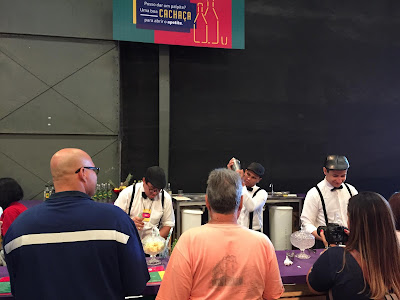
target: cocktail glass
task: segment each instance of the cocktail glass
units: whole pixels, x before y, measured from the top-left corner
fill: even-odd
[[[150,259],[147,262],[148,265],[157,265],[161,264],[161,261],[157,258],[156,257],[157,254],[161,253],[164,249],[166,245],[166,241],[160,236],[149,236],[142,240],[143,248],[144,252],[149,255],[150,255]]]
[[[300,259],[309,259],[310,255],[306,254],[303,250],[308,249],[314,246],[315,242],[315,238],[313,235],[306,232],[302,230],[295,232],[291,234],[290,239],[292,245],[300,249],[302,251],[298,254],[294,256]]]

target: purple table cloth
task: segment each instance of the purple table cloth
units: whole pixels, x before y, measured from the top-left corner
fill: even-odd
[[[310,268],[320,255],[323,249],[319,249],[316,253],[311,252],[313,251],[306,250],[306,253],[312,257],[307,260],[302,260],[294,257],[293,261],[294,261],[293,265],[289,266],[285,266],[283,262],[284,262],[286,255],[286,251],[276,251],[277,258],[282,280],[284,284],[306,284],[306,276]],[[159,289],[160,285],[157,283],[148,283],[142,295],[156,295]],[[8,272],[6,267],[0,266],[0,277],[4,277],[8,276]],[[166,269],[169,258],[159,258],[161,261],[165,269]],[[0,296],[0,298],[5,299],[14,299],[9,296]],[[292,250],[296,254],[300,252],[300,250]],[[145,258],[148,260],[149,258]]]
[[[282,280],[284,284],[306,284],[306,276],[309,270],[320,255],[323,249],[318,249],[315,253],[310,250],[306,250],[304,251],[312,257],[305,260],[294,257],[292,266],[285,266],[284,261],[286,257],[286,251],[276,251],[277,258]],[[292,250],[296,254],[300,253],[300,250]]]
[[[143,290],[143,295],[157,295],[160,285],[160,283],[148,283],[144,291]],[[161,264],[164,268],[165,271],[169,260],[169,258],[162,258],[156,257],[161,261]],[[147,262],[150,258],[151,257],[146,257]],[[158,266],[160,266],[159,264]]]

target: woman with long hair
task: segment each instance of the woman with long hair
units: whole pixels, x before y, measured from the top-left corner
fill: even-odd
[[[1,236],[4,236],[12,223],[21,213],[27,209],[24,205],[17,201],[22,200],[23,196],[23,191],[21,187],[14,179],[10,178],[0,178],[0,205],[3,209],[3,213],[0,218],[1,230]]]
[[[331,247],[321,255],[312,268],[307,276],[307,280],[310,290],[317,292],[329,292],[331,299],[340,300],[375,299],[379,300],[384,299],[389,293],[400,298],[400,247],[397,241],[393,215],[388,203],[381,195],[373,192],[362,192],[350,198],[348,206],[348,215],[349,237],[345,247]],[[397,299],[390,297],[386,299]]]

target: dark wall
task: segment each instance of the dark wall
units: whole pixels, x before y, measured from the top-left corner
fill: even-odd
[[[123,181],[130,172],[136,180],[142,178],[147,167],[154,165],[158,165],[158,96],[158,45],[138,43],[120,42],[121,94],[121,138],[122,142],[121,153],[121,177]]]
[[[215,167],[224,166],[232,156],[239,158],[244,166],[254,160],[263,164],[267,169],[267,175],[262,182],[265,188],[272,181],[276,190],[287,190],[298,193],[305,192],[323,178],[322,163],[326,154],[333,153],[344,154],[349,158],[351,166],[348,179],[358,190],[375,190],[387,197],[398,188],[398,178],[396,168],[400,144],[396,136],[399,126],[396,117],[400,107],[398,82],[400,77],[400,6],[394,1],[367,3],[359,1],[342,4],[331,1],[263,1],[247,0],[246,5],[246,50],[227,50],[172,46],[170,50],[171,60],[171,114],[170,179],[174,192],[178,189],[194,192],[204,191],[208,172]]]

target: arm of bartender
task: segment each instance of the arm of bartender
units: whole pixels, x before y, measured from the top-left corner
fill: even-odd
[[[250,212],[254,211],[261,208],[265,205],[268,195],[268,193],[263,189],[261,189],[253,198],[252,196],[247,189],[245,185],[242,192],[243,198],[243,204],[246,209]]]
[[[175,219],[173,207],[172,202],[172,200],[170,196],[167,192],[163,191],[164,193],[164,204],[163,213],[160,224],[160,235],[164,238],[166,239],[169,233],[171,228],[175,226]]]
[[[315,226],[317,223],[317,218],[319,214],[319,205],[321,202],[319,195],[316,189],[312,188],[306,195],[302,212],[300,219],[301,219],[302,228],[307,232],[312,234],[317,240],[322,240],[320,236],[317,233],[317,227]]]

